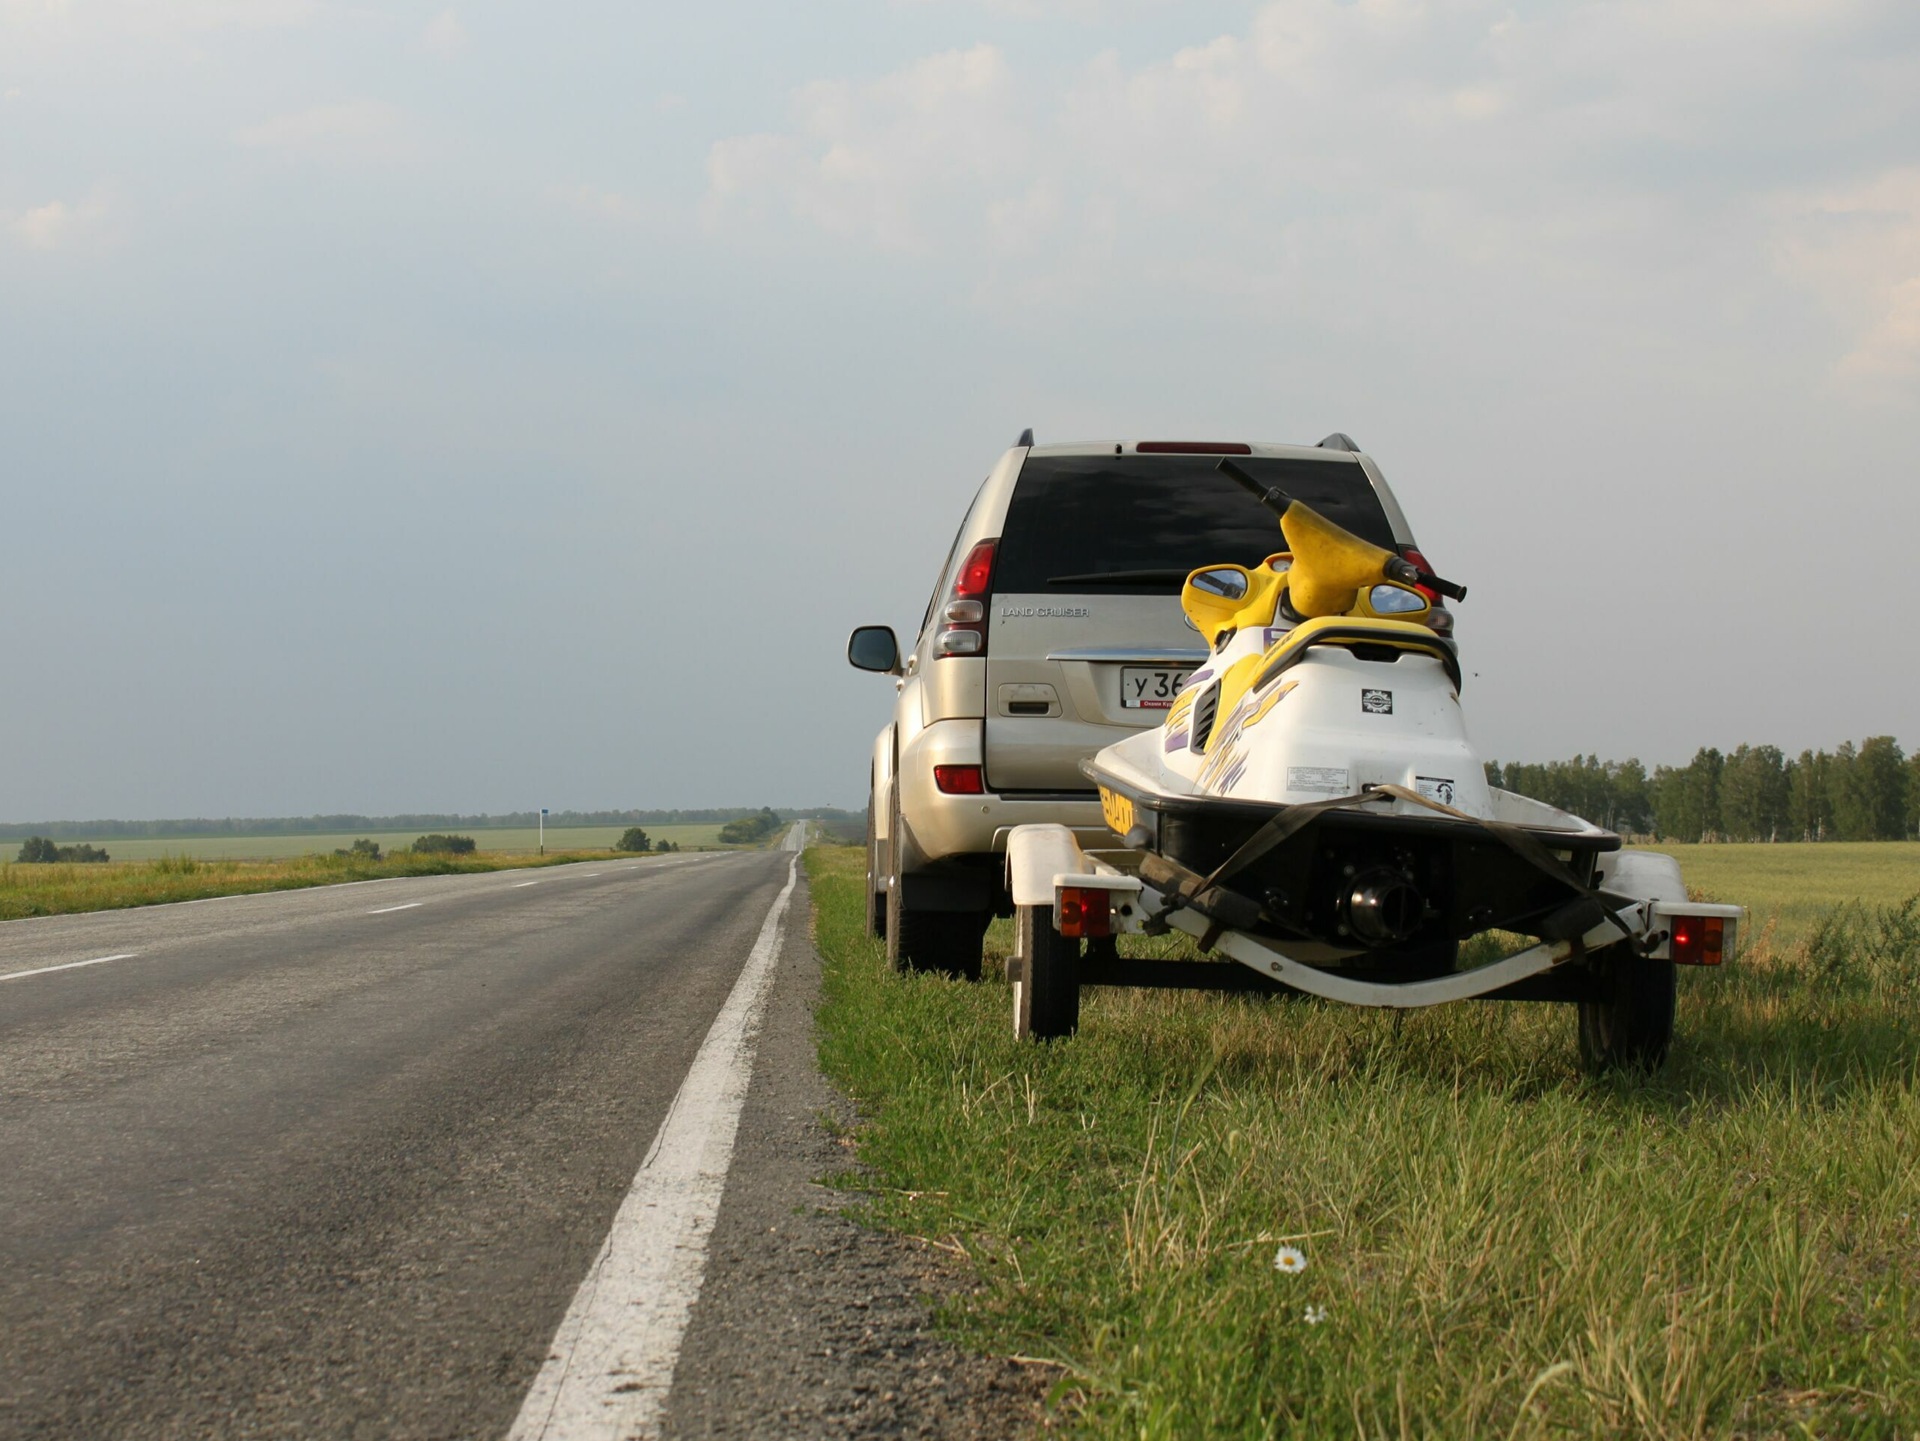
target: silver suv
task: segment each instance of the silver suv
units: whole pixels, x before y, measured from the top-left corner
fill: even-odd
[[[1006,838],[1015,825],[1044,821],[1068,824],[1087,845],[1108,842],[1096,794],[1079,762],[1135,729],[1155,725],[1206,649],[1177,603],[1182,582],[1195,567],[1225,561],[1256,565],[1284,546],[1271,514],[1215,470],[1222,455],[1364,537],[1427,565],[1377,466],[1342,433],[1313,445],[1149,441],[1035,446],[1030,430],[1000,458],[966,512],[908,654],[889,626],[861,626],[849,638],[848,659],[855,667],[896,676],[894,716],[873,745],[868,815],[868,929],[884,937],[894,966],[978,977],[984,931],[992,915],[1009,913],[1003,873]],[[1436,609],[1436,626],[1451,626],[1451,616]]]

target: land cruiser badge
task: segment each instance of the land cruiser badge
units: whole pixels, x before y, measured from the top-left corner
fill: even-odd
[[[1363,712],[1375,715],[1387,715],[1393,713],[1393,694],[1390,690],[1378,689],[1363,689],[1361,699]]]

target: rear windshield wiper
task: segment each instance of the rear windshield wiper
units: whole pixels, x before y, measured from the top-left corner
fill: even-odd
[[[1181,583],[1191,572],[1187,569],[1162,569],[1137,569],[1069,574],[1048,577],[1049,586],[1084,584]]]

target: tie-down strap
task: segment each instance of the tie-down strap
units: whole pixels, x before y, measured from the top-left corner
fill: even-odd
[[[1169,897],[1157,920],[1229,879],[1330,811],[1395,799],[1402,800],[1479,827],[1531,866],[1575,893],[1575,900],[1553,914],[1566,919],[1554,929],[1569,933],[1548,939],[1576,939],[1602,920],[1609,921],[1631,940],[1634,933],[1613,908],[1622,898],[1610,896],[1581,879],[1528,829],[1514,824],[1477,817],[1396,784],[1371,784],[1355,794],[1288,806],[1262,825],[1208,876],[1182,883]],[[1578,906],[1581,915],[1569,914]]]

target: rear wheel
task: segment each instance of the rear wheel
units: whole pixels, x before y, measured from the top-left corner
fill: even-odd
[[[933,973],[976,982],[981,976],[984,935],[991,917],[987,913],[910,910],[903,905],[905,887],[896,875],[886,894],[884,927],[888,958],[895,971]]]
[[[870,794],[866,843],[867,864],[865,933],[871,937],[883,937],[886,933],[887,906],[883,878],[886,873],[881,863],[874,821],[874,804]]]
[[[1592,961],[1599,973],[1600,994],[1595,999],[1578,1002],[1578,1042],[1582,1063],[1589,1072],[1597,1074],[1615,1070],[1657,1071],[1667,1058],[1674,1030],[1677,970],[1672,960],[1644,957],[1622,944],[1597,954]]]
[[[1076,1032],[1079,1012],[1079,977],[1080,941],[1060,935],[1054,928],[1052,906],[1027,906],[1016,910],[1016,953],[1021,959],[1018,978],[1013,983],[1015,1034],[1023,1039],[1045,1040],[1069,1036]]]
[[[906,907],[906,887],[896,865],[891,868],[885,899],[883,922],[887,956],[894,969],[901,972],[930,972],[973,981],[980,980],[984,937],[991,915],[985,911],[923,911]],[[892,855],[897,864],[902,832],[897,799],[891,809]]]

